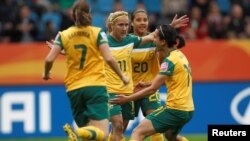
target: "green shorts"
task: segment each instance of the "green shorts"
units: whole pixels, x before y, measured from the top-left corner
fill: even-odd
[[[170,109],[164,106],[162,106],[150,114],[145,118],[149,119],[152,122],[153,126],[156,131],[156,132],[161,133],[165,132],[170,129],[173,135],[177,135],[182,129],[185,124],[191,120],[193,113],[193,111],[185,111]]]
[[[71,108],[74,119],[76,123],[79,127],[85,126],[89,121],[89,119],[96,120],[98,120],[109,119],[108,104],[108,96],[107,91],[105,86],[87,86],[89,87],[84,87],[74,90],[67,92],[67,94],[70,100]]]
[[[140,108],[141,108],[143,115],[146,116],[146,111],[150,110],[154,109],[152,110],[158,109],[161,105],[160,99],[159,97],[159,93],[157,92],[153,94],[143,98],[133,102],[135,102],[135,115],[137,118]]]
[[[134,108],[134,102],[132,101],[133,102],[129,102],[121,105],[117,105],[111,104],[109,105],[109,109],[110,117],[115,116],[113,115],[118,115],[122,114],[123,119],[126,120],[133,120],[134,118],[134,113],[135,115]],[[109,95],[110,99],[111,99],[115,98],[117,94],[113,93],[110,93]]]

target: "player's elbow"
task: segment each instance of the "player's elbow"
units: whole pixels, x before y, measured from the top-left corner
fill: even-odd
[[[45,60],[46,63],[53,63],[54,59],[50,58],[51,57],[46,57]]]
[[[150,86],[150,93],[156,93],[157,91],[159,89],[152,86]]]

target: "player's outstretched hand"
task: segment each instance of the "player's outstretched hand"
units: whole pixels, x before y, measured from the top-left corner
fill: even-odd
[[[47,47],[50,47],[48,48],[52,49],[54,45],[53,44],[52,42],[54,42],[54,40],[51,40],[51,43],[50,41],[46,41]],[[65,51],[63,50],[61,50],[60,54],[65,55]]]
[[[47,47],[49,47],[51,50],[53,47],[53,45],[54,44],[50,43],[54,41],[52,39],[51,42],[50,41],[46,41]]]
[[[51,79],[50,74],[50,73],[46,74],[43,74],[42,78],[47,81],[47,80]]]
[[[110,100],[110,103],[113,104],[118,104],[119,105],[129,102],[129,100],[128,96],[127,96],[120,94],[115,96],[117,97],[115,98]]]
[[[172,21],[170,25],[175,28],[178,28],[187,26],[189,22],[189,17],[186,15],[184,15],[179,18],[178,19],[178,15],[176,14]]]

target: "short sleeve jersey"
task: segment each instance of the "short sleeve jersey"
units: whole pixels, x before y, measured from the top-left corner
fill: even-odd
[[[135,86],[139,81],[147,82],[151,82],[158,73],[159,71],[159,63],[155,53],[156,45],[152,42],[151,42],[143,45],[134,47],[133,51],[132,52],[132,57],[133,75],[133,80]]]
[[[123,82],[122,81],[116,73],[106,64],[105,67],[106,79],[108,92],[111,93],[124,93],[129,94],[133,93],[132,68],[131,59],[132,51],[135,46],[139,46],[139,45],[141,42],[141,38],[133,35],[128,35],[124,37],[121,41],[117,41],[110,35],[108,35],[108,39],[109,45],[112,55],[117,62],[123,74],[129,78],[130,82],[128,85],[124,86]]]
[[[64,49],[67,61],[67,70],[65,78],[65,82],[67,91],[70,91],[81,87],[90,86],[106,86],[105,80],[104,69],[104,61],[98,48],[100,44],[107,43],[107,38],[105,33],[99,28],[91,26],[81,27],[73,26],[59,33],[55,39],[54,43]]]
[[[162,75],[166,75],[167,79],[165,80],[165,84],[167,88],[167,98],[166,105],[168,108],[177,109],[175,110],[193,111],[194,107],[192,95],[192,80],[191,71],[188,60],[182,52],[178,50],[171,50],[169,54],[164,60],[161,65],[159,74]]]

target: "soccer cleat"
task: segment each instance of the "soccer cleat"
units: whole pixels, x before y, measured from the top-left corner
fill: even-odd
[[[78,128],[76,129],[76,133],[78,136],[83,138],[84,139],[88,140],[103,141],[104,139],[104,135],[103,130],[102,132],[99,128],[92,126],[85,126],[87,127]]]
[[[78,139],[77,140],[77,135],[76,134],[68,123],[66,123],[63,127],[64,130],[68,136],[68,141],[77,141]]]

